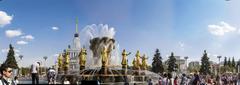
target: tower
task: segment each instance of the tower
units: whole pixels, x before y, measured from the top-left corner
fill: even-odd
[[[78,61],[79,63],[78,56],[81,49],[80,39],[78,29],[78,19],[76,19],[76,25],[75,32],[72,44],[73,45],[69,46],[70,60],[70,68],[68,68],[72,71],[74,71],[79,70],[79,66]]]
[[[78,30],[78,19],[76,19],[76,28],[75,29],[76,33],[75,31],[73,42],[73,47],[72,45],[73,49],[81,49],[80,40]]]

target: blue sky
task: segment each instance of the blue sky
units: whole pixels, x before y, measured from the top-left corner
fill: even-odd
[[[192,61],[200,60],[204,50],[206,49],[209,54],[211,60],[215,61],[217,60],[216,56],[218,55],[231,57],[235,56],[235,60],[238,60],[240,55],[240,46],[238,46],[240,35],[240,15],[240,10],[236,10],[239,8],[240,1],[234,0],[229,1],[221,0],[151,0],[153,1],[140,0],[94,0],[18,0],[14,1],[10,0],[2,0],[0,3],[0,48],[2,52],[0,54],[0,64],[6,59],[6,50],[11,42],[16,49],[18,54],[25,55],[21,64],[25,66],[28,66],[35,61],[39,60],[43,61],[43,56],[48,56],[47,65],[52,65],[57,57],[52,55],[60,52],[67,47],[67,45],[72,43],[73,36],[75,29],[75,18],[78,17],[80,30],[84,28],[85,26],[93,24],[105,24],[115,28],[116,32],[115,38],[120,46],[120,50],[125,49],[135,54],[137,49],[142,53],[145,53],[149,58],[148,64],[150,64],[156,48],[160,48],[161,56],[166,60],[168,55],[172,52],[179,56],[189,56],[189,60]],[[130,55],[128,60],[132,61],[134,55]],[[52,27],[57,27],[58,29],[53,30]]]

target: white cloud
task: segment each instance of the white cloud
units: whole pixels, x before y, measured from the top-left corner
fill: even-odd
[[[23,45],[28,44],[28,42],[21,40],[22,41],[17,41],[18,46],[19,45]]]
[[[4,27],[5,25],[10,24],[12,19],[13,19],[13,16],[11,16],[7,15],[7,13],[3,11],[0,11],[0,27]]]
[[[1,52],[4,53],[8,52],[9,49],[2,49]]]
[[[59,30],[59,28],[57,27],[52,27],[52,30]]]
[[[223,21],[222,22],[221,21],[219,25],[208,25],[208,30],[209,30],[211,34],[218,36],[223,36],[226,34],[224,33],[233,32],[237,30],[238,29],[234,27],[229,25],[229,24]]]
[[[27,35],[25,36],[20,37],[27,40],[33,40],[35,38],[31,35]]]
[[[10,38],[15,37],[22,35],[22,34],[21,30],[6,30],[5,32],[6,36]]]

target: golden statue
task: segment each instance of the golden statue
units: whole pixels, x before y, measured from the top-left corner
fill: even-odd
[[[127,61],[127,56],[131,54],[132,53],[127,53],[125,49],[124,49],[122,53],[122,60],[121,65],[122,63],[122,68],[127,68],[128,60]]]
[[[63,59],[62,54],[59,54],[58,59],[58,67],[59,71],[61,71],[63,64]]]
[[[67,74],[68,72],[69,65],[70,61],[70,56],[68,50],[67,50],[64,55],[64,61],[65,59],[64,64],[63,68],[64,66],[64,73]]]
[[[103,67],[107,66],[108,62],[108,52],[106,47],[105,46],[101,52],[102,61],[102,65]]]
[[[68,51],[65,56],[66,56],[65,59],[66,59],[66,63],[64,63],[68,66],[70,62],[70,56]]]
[[[136,56],[136,68],[139,69],[140,69],[141,63],[141,62],[140,58],[141,60],[140,53],[138,50],[135,56]]]
[[[133,69],[136,69],[137,67],[135,57],[132,62],[133,66]]]
[[[148,64],[147,66],[147,61],[148,57],[146,57],[145,53],[142,58],[142,68],[143,70],[147,70]]]
[[[79,61],[80,67],[83,67],[84,69],[86,61],[86,57],[87,53],[85,48],[82,48],[79,54]]]

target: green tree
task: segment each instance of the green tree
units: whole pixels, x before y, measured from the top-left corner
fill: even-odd
[[[232,67],[236,68],[234,67],[236,67],[236,63],[234,57],[232,59]]]
[[[211,73],[210,69],[210,65],[209,58],[208,58],[206,50],[204,50],[204,53],[202,58],[201,61],[200,73],[206,75]]]
[[[156,73],[163,73],[164,72],[164,68],[162,62],[162,57],[160,55],[159,49],[156,49],[155,53],[152,64],[152,71]]]
[[[5,65],[7,65],[12,68],[17,69],[18,69],[18,65],[15,59],[15,54],[14,49],[10,43],[9,48],[9,52],[8,52],[6,61],[2,64]]]
[[[235,72],[237,70],[236,65],[236,63],[234,57],[232,59],[231,65],[232,63],[231,67],[232,65],[232,72]]]
[[[172,52],[170,57],[169,58],[167,65],[168,63],[168,72],[170,72],[170,73],[177,70],[176,58],[174,57],[174,53]]]
[[[220,67],[220,73],[222,73],[222,74],[226,72],[231,70],[229,66],[224,66]]]
[[[227,57],[225,57],[224,60],[224,66],[227,66]]]
[[[228,62],[229,63],[227,63],[229,67],[232,67],[231,61],[229,57]]]
[[[22,67],[22,71],[21,71],[23,76],[28,76],[26,75],[30,74],[30,68],[26,67]]]

